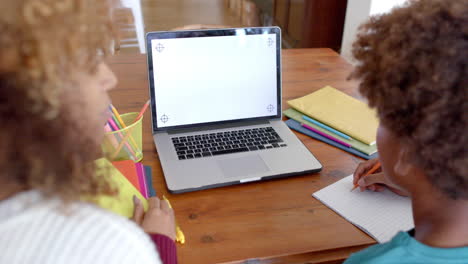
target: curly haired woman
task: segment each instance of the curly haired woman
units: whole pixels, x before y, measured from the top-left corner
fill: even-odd
[[[99,195],[114,195],[104,177],[96,177],[93,160],[100,156],[100,143],[103,137],[103,126],[108,116],[107,111],[109,100],[107,92],[116,85],[116,78],[103,61],[113,44],[111,16],[111,8],[105,0],[17,0],[0,2],[0,121],[2,125],[0,132],[0,263],[162,263],[176,263],[174,215],[166,202],[154,198],[149,201],[150,210],[143,214],[141,203],[135,201],[134,223],[90,204],[80,201],[80,197],[95,197]]]
[[[468,263],[468,78],[467,58],[468,44],[468,1],[422,0],[412,1],[388,14],[373,18],[361,27],[358,39],[353,48],[353,53],[358,62],[353,76],[361,80],[360,91],[368,100],[369,105],[376,108],[381,123],[377,133],[377,141],[382,168],[381,172],[365,177],[364,173],[375,164],[376,160],[365,162],[358,167],[354,175],[354,183],[360,185],[361,190],[379,191],[386,187],[411,198],[415,228],[407,232],[400,232],[389,242],[371,247],[350,257],[345,263],[444,263]]]

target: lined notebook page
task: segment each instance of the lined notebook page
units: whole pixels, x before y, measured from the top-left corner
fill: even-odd
[[[381,192],[374,192],[370,191],[360,192],[358,188],[351,193],[353,176],[351,175],[335,183],[328,186],[312,195],[334,211],[381,243],[387,242],[400,231],[407,231],[414,228],[410,198],[399,196],[388,190]]]

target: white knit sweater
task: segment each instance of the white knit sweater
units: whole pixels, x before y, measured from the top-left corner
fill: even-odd
[[[58,199],[45,200],[38,191],[26,191],[18,194],[6,200],[0,201],[0,264],[39,263],[65,263],[69,264],[102,263],[108,264],[129,263],[148,264],[161,263],[155,246],[148,236],[135,224],[131,221],[103,210],[91,204],[77,202],[64,209],[60,207],[60,203]]]

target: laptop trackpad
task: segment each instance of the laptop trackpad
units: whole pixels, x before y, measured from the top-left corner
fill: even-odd
[[[245,176],[252,175],[250,174],[264,173],[269,171],[269,169],[263,160],[259,155],[248,155],[250,156],[221,160],[216,161],[223,172],[224,176],[228,177]]]

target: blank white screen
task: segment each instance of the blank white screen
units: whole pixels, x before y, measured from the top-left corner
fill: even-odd
[[[152,53],[156,110],[158,127],[166,127],[249,118],[276,115],[277,111],[277,85],[276,34],[271,34],[254,35],[202,37],[171,39],[155,39],[151,41]]]

